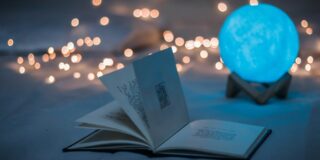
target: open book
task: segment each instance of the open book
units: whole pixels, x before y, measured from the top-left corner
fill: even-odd
[[[65,151],[86,150],[96,151],[107,150],[147,150],[157,154],[168,154],[186,156],[200,156],[222,158],[234,158],[245,159],[249,158],[258,147],[271,132],[271,131],[263,127],[211,119],[191,121],[189,119],[187,108],[176,67],[175,59],[171,49],[166,50],[153,54],[137,60],[122,69],[100,77],[101,80],[116,101],[114,101],[84,116],[77,120],[79,127],[93,129],[97,130],[63,150]]]

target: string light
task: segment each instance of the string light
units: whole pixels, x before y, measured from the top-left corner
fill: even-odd
[[[220,12],[226,12],[228,8],[226,4],[227,3],[221,2],[220,3],[219,2],[217,7]]]
[[[160,49],[160,50],[164,50],[168,48],[168,45],[165,44],[161,44]]]
[[[177,71],[180,72],[181,72],[183,68],[181,64],[177,63],[176,66]]]
[[[129,48],[128,48],[124,50],[124,56],[128,58],[133,56],[133,50]]]
[[[101,41],[100,37],[94,37],[93,40],[93,45],[97,45],[95,46],[100,45]]]
[[[172,32],[168,30],[167,30],[163,32],[163,36],[165,41],[168,42],[172,42],[174,40],[174,36]]]
[[[194,44],[193,40],[190,40],[186,41],[185,45],[186,49],[190,50],[194,49],[194,45],[192,44]]]
[[[133,12],[133,16],[137,18],[140,18],[142,15],[142,11],[139,9],[135,9]]]
[[[64,68],[64,64],[65,63],[61,62],[58,64],[58,68],[61,70],[65,69]]]
[[[185,56],[182,58],[182,62],[186,64],[190,63],[190,57],[189,56]]]
[[[312,35],[313,33],[313,29],[309,27],[307,28],[306,29],[306,34],[308,35]]]
[[[91,81],[95,79],[95,74],[91,73],[89,73],[87,77],[89,81],[90,80]]]
[[[141,11],[143,19],[144,18],[148,18],[150,14],[150,10],[147,8],[143,8]]]
[[[305,66],[305,70],[309,72],[311,69],[311,65],[310,64],[306,64]]]
[[[77,18],[73,18],[71,21],[71,26],[73,27],[77,27],[79,24],[79,19]]]
[[[38,62],[37,61],[34,65],[34,67],[37,71],[38,70],[41,68],[41,64]]]
[[[202,50],[200,53],[200,57],[204,59],[206,59],[208,56],[208,52],[206,50]]]
[[[54,53],[50,54],[49,53],[49,57],[52,61],[53,60],[56,58],[56,54]]]
[[[177,47],[173,45],[174,46],[171,46],[173,54],[174,52],[175,54],[178,50]]]
[[[310,25],[309,24],[307,20],[303,19],[301,22],[301,27],[306,28]]]
[[[116,66],[117,69],[121,69],[124,68],[124,64],[122,63],[118,63]]]
[[[180,47],[184,45],[185,41],[182,37],[177,37],[175,40],[175,44]]]
[[[98,76],[96,77],[100,77],[104,75],[103,74],[101,71],[98,71],[96,75]]]
[[[19,64],[23,64],[24,60],[23,57],[18,57],[17,60],[18,65]]]
[[[295,63],[294,63],[291,68],[290,71],[291,73],[295,73],[297,71],[298,67],[299,66]]]
[[[202,43],[203,46],[208,48],[209,47],[211,46],[211,41],[208,39],[204,39]]]
[[[101,70],[103,70],[107,67],[103,64],[105,63],[99,63],[98,67],[100,71]]]
[[[49,84],[51,84],[55,82],[55,77],[51,75],[46,79],[46,83]]]
[[[84,40],[81,38],[79,38],[76,43],[77,43],[77,46],[82,47],[84,44]]]
[[[249,3],[251,6],[257,6],[259,4],[258,0],[250,0]]]
[[[223,64],[220,62],[216,62],[215,67],[217,70],[222,70],[223,68]]]
[[[100,18],[100,23],[103,27],[104,26],[108,25],[110,21],[108,17],[104,16]]]
[[[196,48],[200,48],[201,46],[201,42],[197,40],[193,42],[195,43],[192,45]]]
[[[308,56],[307,59],[307,63],[312,64],[314,60],[312,56]]]
[[[158,18],[160,13],[157,9],[152,9],[150,13],[151,18]]]
[[[7,45],[10,47],[14,45],[14,40],[10,38],[9,40],[8,38]]]
[[[102,4],[102,0],[92,0],[92,5],[96,7],[100,6]]]
[[[25,67],[21,66],[19,68],[19,72],[20,74],[24,74],[26,70]]]
[[[218,38],[214,37],[211,39],[211,45],[213,48],[217,48],[219,46],[219,42]]]
[[[297,57],[295,60],[295,61],[297,64],[301,64],[301,62],[302,62],[300,57]]]
[[[113,66],[114,62],[111,58],[104,58],[103,60],[103,64],[106,66]]]
[[[64,65],[64,69],[63,67],[64,71],[66,71],[70,70],[70,65],[67,63],[65,63]]]
[[[48,50],[49,55],[50,54],[54,53],[54,48],[53,47],[49,47]]]
[[[79,79],[81,76],[82,75],[78,72],[74,72],[73,75],[73,76],[75,79]]]

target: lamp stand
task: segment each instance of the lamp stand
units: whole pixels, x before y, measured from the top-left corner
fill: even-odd
[[[262,105],[267,103],[269,99],[275,96],[280,99],[285,99],[287,96],[290,84],[292,77],[289,73],[284,74],[278,81],[271,83],[255,83],[255,84],[263,86],[265,88],[264,91],[259,91],[253,83],[243,80],[240,76],[235,73],[231,73],[228,77],[227,87],[226,92],[226,97],[231,98],[232,98],[236,97],[239,92],[243,91],[248,95],[258,104]]]

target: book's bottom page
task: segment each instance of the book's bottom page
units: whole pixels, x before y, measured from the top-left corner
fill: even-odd
[[[150,146],[143,141],[142,140],[130,135],[112,131],[104,130],[96,130],[87,136],[83,138],[71,145],[65,148],[64,151],[83,150],[112,150],[121,149],[125,150],[130,149],[144,149],[149,150]]]
[[[186,155],[200,156],[213,157],[247,158],[254,149],[258,146],[259,142],[263,140],[267,130],[263,127],[230,122],[214,120],[198,120],[190,123],[173,136],[159,147],[156,149],[157,153],[165,154]]]

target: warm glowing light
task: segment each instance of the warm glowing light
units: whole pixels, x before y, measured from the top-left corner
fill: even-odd
[[[314,60],[315,59],[311,56],[308,56],[307,61],[307,63],[312,64]]]
[[[98,7],[96,6],[100,6],[102,4],[102,0],[92,0],[92,5]]]
[[[189,56],[185,56],[182,58],[182,62],[186,64],[190,63],[190,61],[191,61]]]
[[[43,53],[42,60],[44,62],[48,62],[49,60],[49,55],[45,53],[44,55]]]
[[[204,39],[202,43],[203,46],[208,48],[209,47],[211,46],[211,41],[208,39]]]
[[[103,60],[103,64],[106,66],[112,66],[114,63],[113,59],[109,58],[104,58]]]
[[[65,65],[63,62],[61,62],[58,64],[58,68],[61,70],[63,70]]]
[[[56,58],[56,53],[51,53],[53,54],[49,54],[49,58],[52,60]]]
[[[306,64],[305,66],[305,70],[309,72],[310,70],[311,72],[311,65],[310,64]]]
[[[18,57],[17,59],[17,63],[20,64],[22,64],[24,61],[23,57]]]
[[[91,73],[90,72],[87,76],[88,80],[89,80],[91,81],[95,79],[95,74]]]
[[[67,46],[63,46],[61,49],[61,53],[64,55],[68,54],[69,50]]]
[[[163,50],[168,48],[168,45],[165,44],[161,44],[160,46],[160,50]]]
[[[122,63],[118,63],[116,66],[117,69],[121,69],[124,68],[124,64]]]
[[[184,45],[185,41],[182,37],[178,37],[175,39],[175,43],[177,46],[181,46],[180,47]]]
[[[290,71],[292,73],[296,72],[298,68],[298,65],[295,63],[294,63],[291,68]]]
[[[206,59],[208,56],[208,52],[206,50],[202,50],[200,53],[200,57],[204,59]]]
[[[98,67],[100,71],[101,70],[104,70],[106,67],[103,63],[99,63]]]
[[[137,18],[141,17],[142,15],[142,11],[139,9],[135,9],[133,12],[133,16]]]
[[[150,14],[150,10],[147,8],[143,8],[141,11],[142,17],[144,18],[148,18]]]
[[[163,32],[163,36],[165,41],[168,42],[172,42],[174,40],[174,36],[172,32],[168,30],[167,30]]]
[[[100,77],[104,75],[103,74],[101,71],[98,71],[96,75],[98,76],[96,77]]]
[[[19,72],[20,74],[24,74],[26,70],[25,67],[21,66],[19,68]]]
[[[307,28],[309,25],[308,21],[304,19],[301,21],[301,25],[303,28]]]
[[[67,62],[66,64],[65,62],[63,70],[64,69],[66,71],[70,70],[70,66]]]
[[[205,37],[199,36],[198,35],[195,39],[195,41],[199,41],[201,44],[203,42],[204,38]]]
[[[37,71],[38,70],[41,68],[41,64],[38,62],[37,61],[34,65],[34,67]]]
[[[71,62],[74,63],[79,63],[81,61],[82,57],[82,55],[80,54],[74,54],[76,55],[72,55],[71,58]]]
[[[258,0],[250,0],[249,3],[251,6],[257,6],[259,4]]]
[[[177,71],[180,72],[181,72],[183,68],[181,64],[177,63],[176,66]]]
[[[171,46],[173,54],[174,53],[176,53],[178,49],[177,48],[177,47],[173,45],[174,46]]]
[[[306,34],[311,35],[313,34],[313,29],[309,27],[307,28],[306,29]]]
[[[73,18],[71,21],[71,26],[73,27],[77,27],[79,24],[79,19],[77,18]]]
[[[215,65],[215,67],[218,71],[219,70],[223,69],[223,64],[221,62],[217,62]]]
[[[124,56],[127,57],[128,57],[128,58],[133,56],[133,50],[129,48],[128,48],[124,50]]]
[[[101,41],[100,37],[94,37],[93,40],[93,45],[97,45],[95,46],[100,45]]]
[[[54,48],[53,47],[49,47],[48,50],[49,55],[50,54],[54,53]]]
[[[157,9],[152,9],[154,10],[151,10],[150,14],[151,18],[158,18],[160,13],[159,12]]]
[[[103,27],[104,26],[108,25],[110,21],[108,17],[104,16],[105,17],[101,17],[100,19],[100,23]]]
[[[84,45],[84,40],[81,38],[79,38],[76,43],[77,43],[78,46],[81,47]]]
[[[211,39],[211,45],[213,48],[217,48],[219,46],[219,42],[218,38],[214,37]]]
[[[34,58],[35,58],[33,53],[29,53],[28,56],[28,60],[34,60]]]
[[[301,64],[302,61],[300,57],[297,57],[295,60],[295,61],[297,64]]]
[[[220,12],[226,12],[228,8],[226,4],[227,3],[221,2],[220,3],[219,2],[217,7]]]
[[[195,48],[200,48],[201,46],[201,42],[197,40],[193,42],[195,43],[193,44]]]
[[[67,47],[69,51],[74,49],[74,43],[72,42],[68,42]]]
[[[93,43],[90,37],[85,37],[84,41],[87,46],[90,47],[94,44]]]
[[[190,40],[186,41],[185,45],[186,49],[190,50],[194,49],[194,44],[193,40]]]
[[[10,47],[14,45],[14,40],[10,38],[9,40],[8,38],[7,45]]]
[[[55,82],[55,77],[51,75],[46,79],[46,83],[49,84],[51,84]]]
[[[82,75],[78,72],[74,72],[73,75],[73,76],[75,79],[79,79],[81,76]]]

